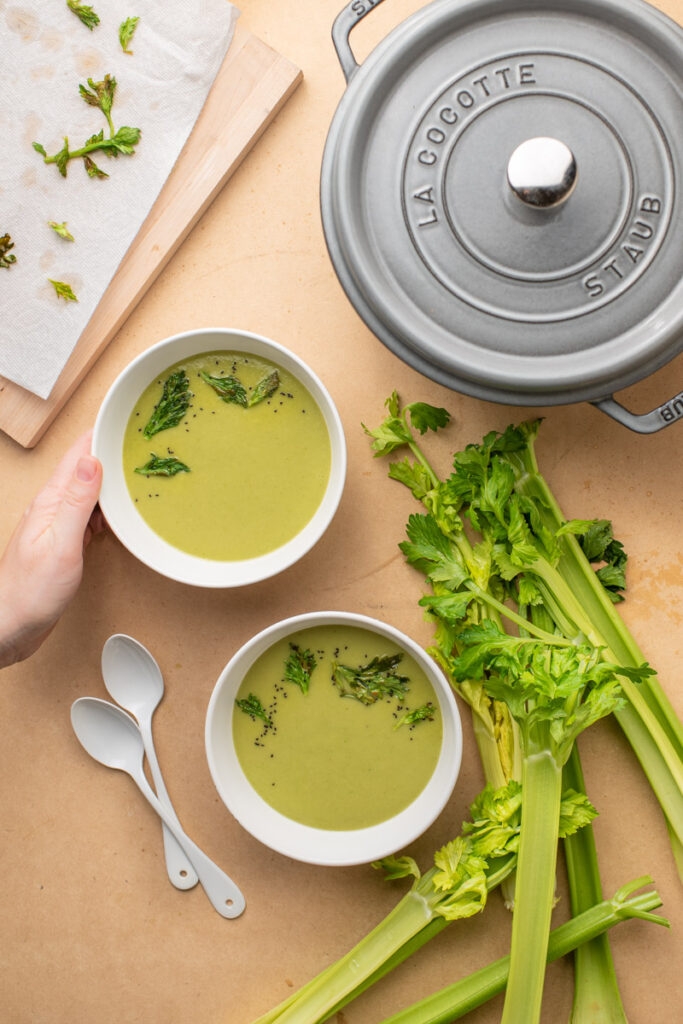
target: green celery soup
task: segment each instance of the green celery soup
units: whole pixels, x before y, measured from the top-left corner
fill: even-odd
[[[368,827],[389,819],[409,805],[425,787],[436,767],[442,745],[442,727],[438,701],[430,681],[412,658],[397,645],[370,630],[342,625],[311,627],[276,642],[255,661],[239,686],[232,717],[233,740],[240,765],[252,786],[268,804],[287,817],[308,826],[332,830],[347,830]],[[391,670],[378,675],[370,662],[401,654]],[[307,693],[296,680],[309,677]]]
[[[236,352],[209,352],[178,362],[150,383],[135,405],[124,434],[123,469],[129,492],[145,522],[168,543],[193,555],[217,560],[234,561],[257,557],[284,545],[303,529],[320,505],[329,479],[331,457],[329,436],[323,415],[310,393],[292,373],[255,355]]]

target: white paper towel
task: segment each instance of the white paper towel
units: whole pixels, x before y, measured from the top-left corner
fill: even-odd
[[[238,10],[226,0],[88,0],[101,22],[90,32],[66,6],[66,1],[37,5],[26,0],[0,0],[0,35],[3,69],[0,93],[0,235],[11,234],[16,262],[8,269],[0,268],[0,374],[46,399],[50,391],[169,174],[199,114],[231,41]],[[79,82],[102,81],[108,72],[118,80],[111,116],[115,127],[139,127],[143,133],[134,155],[111,158],[102,152],[92,154],[97,166],[109,174],[108,179],[89,179],[81,159],[69,161],[66,179],[31,147],[38,140],[51,155],[61,150],[65,134],[73,151],[102,128],[108,136],[107,120],[98,108],[87,105],[78,93]],[[118,39],[119,24],[132,15],[141,18],[129,48],[134,56],[124,54]],[[49,278],[70,284],[79,302],[58,299]],[[47,221],[66,222],[75,242],[64,241],[48,225]]]

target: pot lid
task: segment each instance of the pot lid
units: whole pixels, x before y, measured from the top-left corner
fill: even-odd
[[[374,333],[403,359],[435,380],[480,397],[525,404],[574,401],[602,396],[643,377],[673,357],[683,340],[683,29],[640,0],[544,0],[519,4],[504,0],[438,0],[399,25],[354,73],[331,126],[323,163],[321,200],[325,234],[333,262],[348,296]]]

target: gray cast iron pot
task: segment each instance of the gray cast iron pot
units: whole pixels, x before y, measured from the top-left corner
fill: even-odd
[[[438,382],[475,397],[509,404],[542,405],[589,401],[634,430],[651,433],[683,416],[683,392],[644,416],[629,412],[611,396],[670,362],[683,345],[683,29],[642,0],[436,0],[397,26],[359,67],[348,44],[351,30],[383,0],[352,0],[334,22],[333,39],[348,85],[330,127],[322,167],[320,208],[331,261],[350,300],[372,332],[404,361]]]

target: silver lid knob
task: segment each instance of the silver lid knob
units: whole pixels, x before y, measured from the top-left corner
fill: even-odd
[[[536,137],[521,143],[513,152],[508,163],[507,174],[508,183],[513,191],[525,204],[538,208],[549,208],[556,207],[566,200],[573,190],[577,179],[577,165],[573,154],[569,147],[559,140],[551,137]]]

